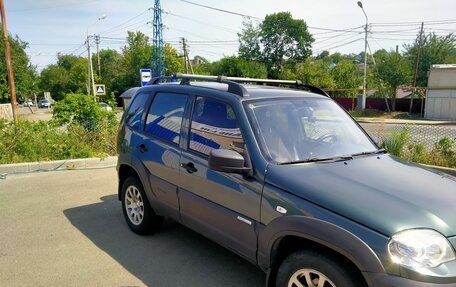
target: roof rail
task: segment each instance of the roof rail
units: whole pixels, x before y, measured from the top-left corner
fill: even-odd
[[[188,85],[190,82],[190,80],[200,80],[223,83],[228,85],[228,92],[236,94],[242,97],[248,96],[248,92],[240,83],[248,83],[276,85],[285,85],[294,86],[298,88],[302,87],[307,89],[311,92],[329,97],[329,96],[326,92],[319,88],[311,85],[302,84],[302,82],[298,80],[282,80],[266,79],[252,78],[238,77],[216,76],[203,75],[185,74],[177,73],[176,75],[170,76],[157,77],[153,78],[149,81],[148,85],[153,85],[157,84],[163,80],[182,79],[181,82],[182,85]]]
[[[248,96],[248,91],[240,84],[234,81],[228,79],[228,77],[222,76],[214,76],[200,75],[186,74],[176,73],[175,75],[171,76],[155,77],[150,80],[147,85],[153,85],[157,84],[163,80],[181,79],[181,85],[189,85],[191,80],[201,80],[226,84],[228,85],[228,92],[235,94],[241,97],[245,97]]]

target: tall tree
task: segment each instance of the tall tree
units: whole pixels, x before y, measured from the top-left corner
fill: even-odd
[[[253,24],[252,21],[247,20],[243,22],[243,28],[241,33],[238,33],[239,48],[238,51],[239,57],[249,60],[261,60],[261,52],[260,43],[261,41],[260,36],[261,28],[257,25]]]
[[[265,65],[259,62],[248,60],[234,56],[230,57],[226,57],[212,64],[211,74],[216,75],[234,76],[240,77],[263,78],[267,78],[267,69]]]
[[[418,67],[417,82],[417,86],[427,86],[428,75],[431,65],[438,64],[447,64],[456,62],[456,35],[452,33],[445,36],[439,36],[434,33],[428,33],[422,42],[420,58]],[[404,45],[405,51],[405,57],[411,60],[413,68],[415,67],[420,44],[418,37],[413,44]]]
[[[62,100],[67,93],[87,93],[87,59],[78,56],[70,55],[58,55],[57,64],[50,65],[41,71],[39,85],[40,90],[43,92],[51,92],[51,97],[55,100]]]
[[[16,91],[17,98],[32,98],[37,91],[37,82],[36,67],[32,65],[25,51],[28,46],[28,43],[20,40],[18,36],[14,37],[9,36],[12,57]],[[5,49],[4,42],[0,40],[0,103],[10,101],[10,93],[7,76],[6,66]],[[0,27],[0,33],[2,31]]]
[[[374,76],[384,84],[385,88],[392,99],[392,110],[395,111],[396,97],[397,90],[401,85],[410,84],[412,77],[412,70],[410,64],[410,62],[406,59],[400,53],[393,52],[385,53],[378,54],[377,64],[374,68]]]
[[[268,72],[270,77],[277,78],[284,72],[286,64],[294,65],[299,62],[303,61],[311,55],[311,45],[314,40],[312,36],[307,29],[307,25],[304,20],[293,19],[290,12],[281,12],[267,15],[261,24],[257,27],[248,22],[244,24],[244,28],[242,32],[238,34],[240,44],[239,53],[241,57],[252,60],[260,60],[268,65]]]

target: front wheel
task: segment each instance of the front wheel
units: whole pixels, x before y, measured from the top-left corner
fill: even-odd
[[[135,177],[129,177],[123,182],[121,193],[123,214],[130,229],[137,234],[148,234],[158,230],[162,222],[162,217],[157,216],[151,207],[145,193],[141,182]]]
[[[307,251],[299,251],[291,254],[283,261],[278,271],[276,279],[276,286],[279,287],[357,287],[365,286],[365,283],[351,270],[345,267],[346,265],[339,262],[331,257],[324,254],[305,250]]]

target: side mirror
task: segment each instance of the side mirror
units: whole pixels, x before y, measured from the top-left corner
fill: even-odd
[[[247,174],[252,170],[248,167],[243,166],[245,161],[244,157],[235,151],[224,149],[213,149],[209,154],[208,164],[210,169],[222,172],[243,174]]]

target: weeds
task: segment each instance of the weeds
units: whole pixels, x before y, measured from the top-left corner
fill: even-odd
[[[0,120],[0,164],[54,160],[93,157],[103,157],[116,154],[116,142],[117,126],[104,120],[97,123],[97,129],[89,130],[85,127],[77,123],[60,126],[52,122],[36,122],[20,121],[16,123],[7,123]]]

